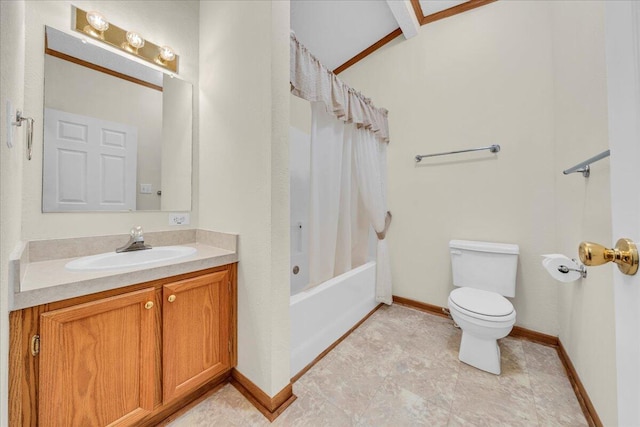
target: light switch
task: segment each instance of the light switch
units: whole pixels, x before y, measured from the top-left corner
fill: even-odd
[[[140,184],[140,193],[143,194],[152,194],[152,184]]]

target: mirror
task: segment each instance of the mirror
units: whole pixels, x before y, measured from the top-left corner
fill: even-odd
[[[43,192],[43,212],[132,211],[140,210],[187,211],[191,209],[192,117],[192,84],[52,28],[45,26],[46,36],[45,50]]]

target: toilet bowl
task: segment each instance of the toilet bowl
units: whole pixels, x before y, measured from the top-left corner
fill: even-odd
[[[516,314],[514,307],[505,297],[514,297],[515,294],[519,248],[516,244],[453,240],[449,243],[451,256],[453,285],[457,288],[449,294],[448,305],[452,318],[462,330],[459,359],[463,362],[482,370],[498,375],[500,374],[500,351],[497,340],[507,336],[515,324]]]
[[[467,364],[488,372],[499,375],[501,371],[500,356],[500,351],[497,340],[503,338],[509,334],[515,324],[516,312],[512,305],[507,299],[496,293],[477,289],[461,287],[452,291],[449,297],[448,304],[451,316],[462,331],[462,335],[459,353],[459,360]]]

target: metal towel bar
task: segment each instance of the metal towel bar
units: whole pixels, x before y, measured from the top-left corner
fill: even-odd
[[[563,171],[563,174],[567,175],[568,174],[577,172],[582,173],[583,177],[588,178],[590,175],[590,164],[594,163],[602,159],[610,156],[610,150],[607,150],[582,162],[570,168]]]
[[[498,153],[500,150],[500,145],[495,144],[490,146],[470,149],[454,151],[438,153],[425,155],[416,155],[415,158],[416,162],[420,162],[424,158],[440,156],[454,154],[469,152],[478,151],[488,150],[493,153]]]

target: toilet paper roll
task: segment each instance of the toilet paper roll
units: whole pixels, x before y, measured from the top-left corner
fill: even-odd
[[[575,281],[581,278],[581,273],[573,270],[579,270],[580,266],[576,262],[564,255],[560,254],[545,254],[542,262],[543,266],[552,277],[553,278],[561,282],[567,283]],[[561,272],[559,268],[563,266],[567,267],[571,270],[566,273]]]

